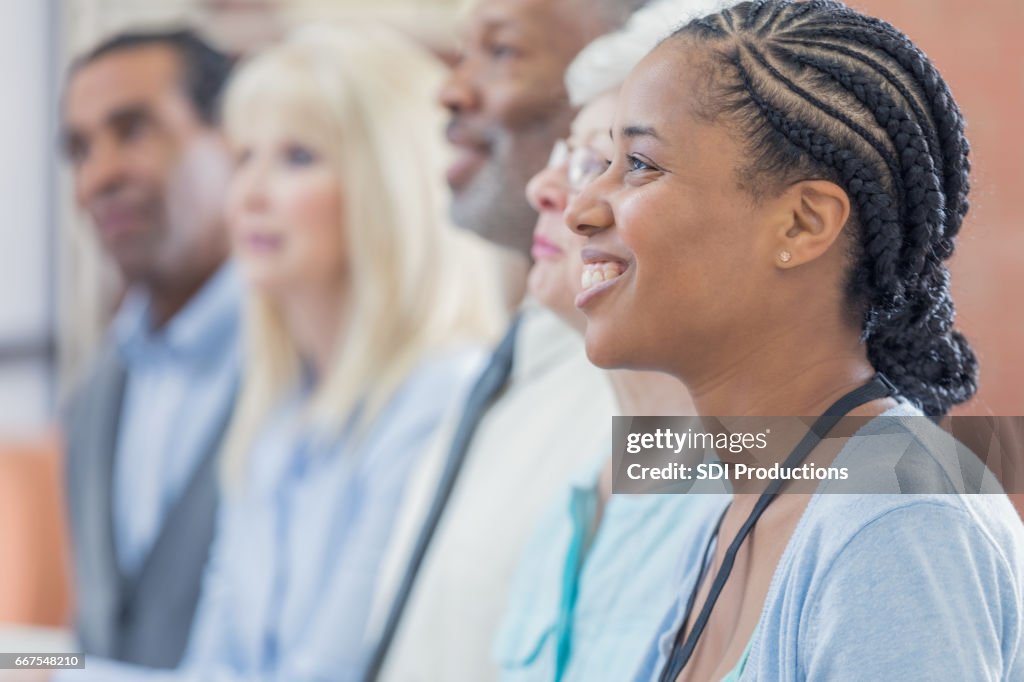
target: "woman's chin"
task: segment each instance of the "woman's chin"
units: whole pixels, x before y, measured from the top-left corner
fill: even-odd
[[[574,303],[576,292],[567,287],[564,274],[559,272],[550,272],[548,268],[541,265],[534,265],[528,279],[527,288],[529,295],[554,314],[566,324],[582,334],[586,322],[582,313],[576,308]]]
[[[245,282],[247,287],[250,292],[264,297],[277,300],[280,299],[287,293],[288,287],[286,283],[279,273],[253,268],[245,271]]]
[[[622,348],[622,339],[615,334],[608,333],[601,329],[601,325],[588,322],[585,333],[585,345],[588,358],[592,364],[603,369],[616,369],[626,367],[630,365],[628,353],[628,349]]]
[[[527,292],[546,307],[551,308],[552,302],[557,301],[557,285],[559,278],[556,271],[549,263],[542,261],[535,261],[528,274],[527,283]]]

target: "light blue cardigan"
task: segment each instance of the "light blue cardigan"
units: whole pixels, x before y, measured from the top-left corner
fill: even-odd
[[[876,489],[893,491],[888,494],[814,494],[776,569],[740,680],[765,682],[895,680],[1024,680],[1024,526],[1005,494],[897,494],[892,462],[930,463],[930,477],[959,470],[950,466],[949,448],[942,447],[943,434],[905,403],[866,424],[839,454],[833,466],[880,462],[860,477],[874,475]],[[658,680],[698,571],[703,546],[687,547],[686,571],[675,600],[635,680]],[[828,487],[846,484],[834,481]]]

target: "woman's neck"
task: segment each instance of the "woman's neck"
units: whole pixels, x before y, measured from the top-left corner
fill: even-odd
[[[313,290],[308,290],[295,294],[283,302],[283,316],[290,335],[300,356],[313,370],[314,382],[318,383],[328,372],[334,357],[348,312],[343,289],[339,286]]]
[[[616,399],[619,414],[627,416],[687,416],[696,414],[694,404],[685,386],[675,377],[661,372],[629,370],[609,370],[608,375]],[[612,493],[613,465],[612,459],[609,455],[602,469],[598,485],[599,512]]]
[[[612,370],[608,373],[620,414],[630,416],[686,416],[695,414],[695,405],[684,384],[672,376],[661,372],[628,370]]]
[[[510,315],[514,315],[522,303],[527,293],[527,280],[531,262],[519,253],[508,249],[497,248],[493,261],[498,269],[502,298]]]
[[[742,346],[729,348],[724,344],[697,363],[692,362],[678,373],[688,385],[699,415],[707,416],[815,416],[820,414],[835,400],[846,392],[870,379],[876,373],[868,360],[857,330],[839,320],[825,321],[818,318],[777,328],[773,333],[746,334]]]
[[[731,348],[730,357],[740,359],[726,365],[709,362],[686,378],[699,415],[703,417],[818,417],[843,395],[869,381],[875,372],[855,331],[834,326],[830,334],[827,324],[816,329],[806,325],[800,334],[789,328],[773,338],[763,334],[757,336],[759,345],[743,354]],[[771,427],[770,449],[755,453],[760,467],[784,459],[806,433],[806,426],[797,427],[792,421],[783,420]],[[880,399],[863,405],[850,412],[850,416],[863,417],[877,416],[896,403],[891,399]],[[745,482],[732,480],[736,494],[758,493],[766,484],[762,481]],[[836,454],[824,445],[814,451],[814,464],[827,465]]]

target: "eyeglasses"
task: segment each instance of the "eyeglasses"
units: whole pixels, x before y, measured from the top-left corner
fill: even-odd
[[[608,165],[607,160],[600,154],[594,150],[585,146],[573,147],[565,139],[560,139],[554,144],[547,166],[553,169],[566,165],[566,177],[570,191],[577,193],[581,192],[589,182],[595,179],[605,171]]]

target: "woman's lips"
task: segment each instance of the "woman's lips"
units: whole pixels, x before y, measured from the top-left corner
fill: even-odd
[[[564,256],[564,251],[557,245],[553,242],[540,235],[535,235],[531,249],[531,255],[534,260],[555,260]]]
[[[248,250],[259,253],[264,253],[276,251],[280,249],[284,239],[279,235],[264,233],[249,233],[243,237],[244,243]]]
[[[486,153],[477,147],[461,146],[457,148],[454,159],[447,169],[446,178],[449,185],[454,191],[464,188],[477,173],[487,157]]]
[[[581,253],[584,264],[581,280],[582,291],[576,296],[575,302],[576,308],[583,309],[597,297],[615,285],[628,269],[629,263],[625,260],[614,255],[589,248],[584,248]]]
[[[104,241],[108,243],[113,243],[126,238],[130,238],[144,229],[145,222],[143,218],[143,212],[134,206],[107,206],[97,211],[95,215],[95,222],[99,232]]]

